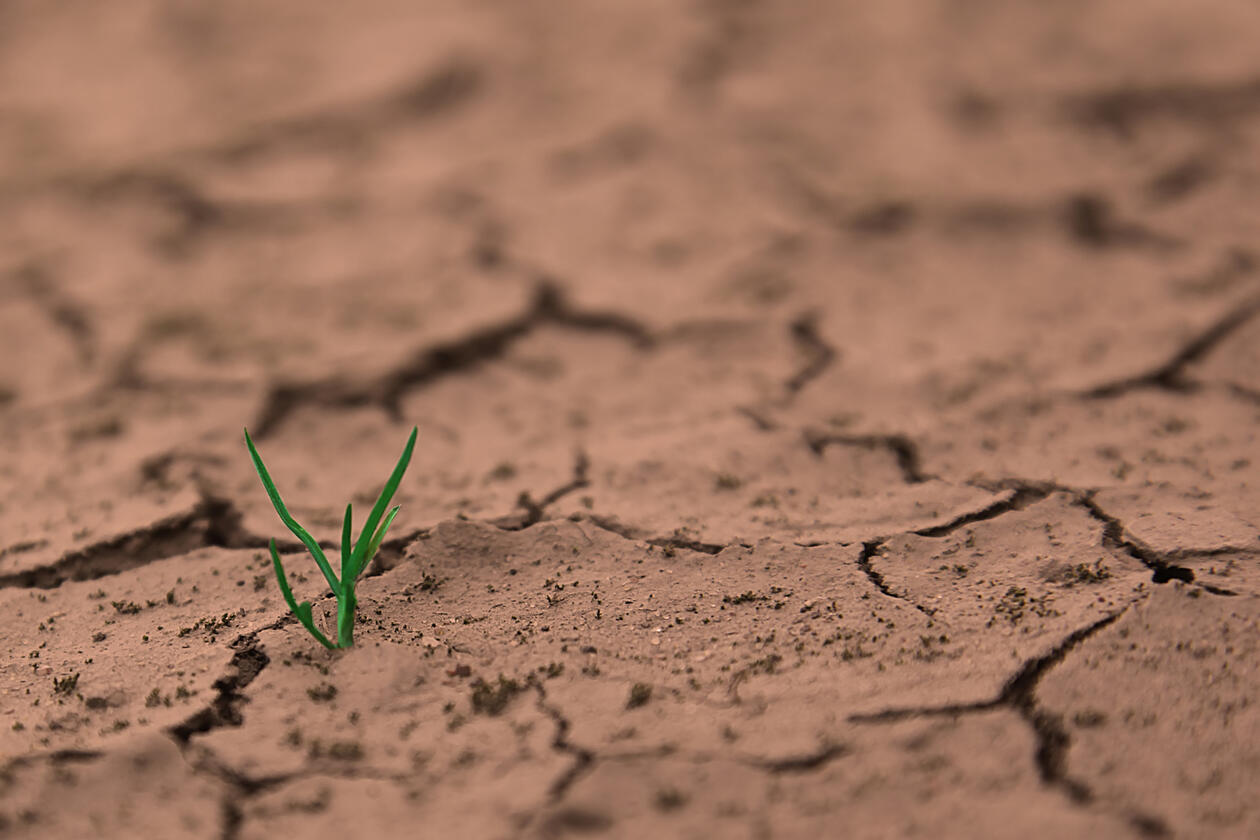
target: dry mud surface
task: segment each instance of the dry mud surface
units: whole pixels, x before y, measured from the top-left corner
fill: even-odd
[[[16,3],[0,3],[0,619],[8,654],[0,674],[0,836],[16,838],[511,838],[1260,837],[1260,242],[1260,13],[1253,2],[899,2],[376,0],[333,9],[300,2]],[[295,515],[331,546],[347,500],[366,510],[413,424],[421,432],[392,535],[362,582],[356,648],[326,652],[287,614],[263,549],[277,535],[298,591],[327,622],[336,604],[270,507],[242,446],[248,424]]]

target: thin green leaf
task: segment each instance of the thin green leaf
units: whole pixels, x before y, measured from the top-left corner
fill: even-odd
[[[400,506],[396,506],[390,510],[383,523],[374,536],[365,553],[361,566],[355,568],[352,580],[356,580],[374,557],[382,541],[387,530],[400,510]]]
[[[291,515],[287,509],[256,448],[246,428],[245,435],[248,448],[255,467],[276,511],[288,529],[303,542],[316,561],[334,593],[340,597],[341,586],[321,548],[315,540]]]
[[[354,581],[354,574],[350,571],[352,557],[351,540],[352,518],[352,504],[348,504],[346,510],[343,524],[341,544],[341,581]]]
[[[411,458],[419,430],[414,426],[402,455],[385,485],[366,522],[353,551],[354,561],[351,567],[359,571],[366,565],[365,556],[376,534],[377,526],[399,485]]]
[[[336,648],[315,626],[310,602],[297,603],[286,576],[276,548],[274,537],[270,542],[269,546],[274,568],[284,600],[302,625],[322,644],[329,649]]]

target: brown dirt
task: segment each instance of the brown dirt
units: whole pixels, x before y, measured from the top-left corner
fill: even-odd
[[[0,836],[19,838],[525,837],[1260,837],[1260,259],[1254,236],[1260,213],[1260,13],[1253,2],[770,2],[766,0],[589,3],[372,0],[336,13],[300,2],[18,3],[0,4],[0,624],[10,655],[0,677]],[[331,544],[348,499],[364,514],[413,423],[422,432],[392,535],[361,584],[356,648],[326,652],[286,613],[263,548],[279,536],[297,591],[326,623],[335,605],[314,566],[280,525],[252,471],[240,431],[249,425],[296,516]]]

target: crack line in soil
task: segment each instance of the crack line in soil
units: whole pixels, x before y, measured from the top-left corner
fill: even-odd
[[[85,763],[103,758],[106,754],[104,750],[92,750],[68,748],[41,753],[34,753],[8,758],[0,768],[0,781],[6,780],[11,771],[17,768],[26,767],[42,761],[46,761],[55,766],[63,764],[76,763]]]
[[[304,774],[300,773],[286,773],[258,778],[251,778],[219,760],[213,751],[205,748],[195,762],[189,761],[183,744],[180,749],[194,774],[207,775],[223,783],[229,788],[220,803],[222,826],[218,840],[237,840],[244,820],[244,812],[241,801],[281,786]]]
[[[229,664],[228,673],[213,682],[212,687],[217,694],[206,707],[191,715],[182,722],[165,728],[163,732],[174,741],[184,759],[195,774],[208,775],[225,784],[229,789],[220,802],[221,821],[220,840],[236,840],[245,816],[240,801],[284,784],[301,773],[284,773],[254,779],[225,764],[210,748],[201,748],[195,759],[190,756],[192,737],[224,727],[240,727],[244,722],[239,706],[251,701],[241,692],[270,664],[270,659],[257,644],[256,632],[236,637],[230,645],[235,651]]]
[[[552,783],[548,795],[552,803],[562,800],[574,783],[593,767],[596,757],[594,752],[578,746],[569,740],[571,723],[560,709],[548,703],[545,688],[539,680],[533,679],[529,682],[535,690],[537,697],[536,708],[552,720],[555,726],[555,734],[551,743],[552,750],[574,759],[572,765]]]
[[[1212,124],[1248,117],[1260,108],[1260,79],[1241,79],[1234,82],[1173,81],[1153,86],[1126,86],[1073,95],[1063,101],[1065,111],[1082,125],[1107,129],[1124,138],[1133,138],[1136,123],[1158,118],[1171,118],[1206,124]]]
[[[1234,596],[1239,593],[1225,588],[1196,581],[1194,570],[1177,564],[1175,560],[1240,554],[1249,555],[1257,552],[1246,547],[1230,546],[1208,549],[1179,549],[1167,552],[1159,552],[1127,534],[1122,522],[1116,517],[1104,511],[1095,499],[1097,488],[1081,489],[1049,482],[1010,478],[997,480],[973,479],[967,484],[992,492],[1007,490],[1014,493],[1008,503],[999,503],[977,513],[984,513],[995,507],[1000,509],[986,519],[1013,510],[1017,510],[1040,501],[1056,491],[1071,496],[1072,503],[1085,509],[1091,517],[1103,525],[1101,544],[1108,549],[1123,552],[1136,559],[1152,571],[1152,583],[1161,584],[1176,580],[1193,585],[1215,595]],[[935,529],[924,529],[913,533],[929,536],[938,535],[924,532]],[[1003,506],[1021,498],[1024,503],[1014,506]]]
[[[1214,595],[1235,596],[1236,592],[1210,584],[1196,583],[1194,570],[1172,562],[1172,557],[1192,557],[1192,552],[1181,550],[1170,555],[1156,551],[1135,538],[1127,535],[1123,525],[1119,519],[1103,510],[1094,497],[1096,491],[1076,492],[1074,496],[1074,502],[1086,510],[1092,518],[1103,524],[1102,545],[1110,549],[1124,552],[1136,559],[1152,571],[1152,582],[1162,584],[1174,580],[1191,583]]]
[[[165,517],[150,525],[112,537],[66,554],[53,563],[31,569],[0,575],[0,588],[11,587],[52,589],[67,581],[91,580],[116,574],[210,545],[221,545],[240,517],[226,500],[204,498],[189,511]],[[259,538],[256,548],[267,544]]]
[[[1105,196],[1090,191],[1069,196],[1062,209],[1062,219],[1068,233],[1076,243],[1088,248],[1098,249],[1122,246],[1126,247],[1149,248],[1166,251],[1180,248],[1185,245],[1181,240],[1153,230],[1142,225],[1117,219],[1111,203]]]
[[[678,757],[672,745],[636,753],[602,756],[594,751],[576,745],[569,738],[572,724],[560,709],[548,703],[545,686],[538,679],[530,679],[529,683],[537,694],[536,708],[552,720],[555,726],[555,734],[551,744],[552,750],[572,758],[573,762],[552,784],[548,791],[549,804],[553,806],[562,802],[575,783],[594,769],[596,762],[632,760],[648,757]],[[818,769],[837,759],[851,754],[850,748],[845,744],[826,743],[813,753],[781,758],[733,757],[734,762],[774,775],[807,773]],[[714,756],[706,755],[697,759],[702,763],[715,760]]]
[[[914,534],[927,537],[939,537],[947,535],[967,525],[992,519],[1009,512],[1021,510],[1043,500],[1059,488],[1052,485],[1025,485],[1010,489],[1011,496],[998,500],[979,510],[962,514],[945,523],[914,530]]]
[[[241,801],[295,782],[323,777],[334,780],[351,779],[369,779],[403,784],[411,779],[405,774],[380,772],[367,768],[346,768],[338,772],[331,772],[330,768],[311,766],[292,772],[279,773],[260,777],[250,777],[220,760],[214,751],[201,746],[195,761],[184,756],[194,773],[210,776],[225,784],[230,790],[221,803],[223,826],[219,840],[235,840],[238,836],[245,817]]]
[[[162,489],[174,489],[179,485],[171,477],[173,467],[180,462],[187,462],[192,464],[191,478],[200,485],[203,480],[197,465],[222,466],[226,465],[226,459],[219,455],[171,450],[144,458],[139,467],[141,486],[152,485]]]
[[[817,318],[816,313],[808,313],[799,317],[790,324],[790,334],[794,342],[806,356],[806,360],[802,367],[786,380],[784,387],[789,395],[796,395],[808,384],[822,375],[837,359],[838,353],[834,347],[824,340],[818,331]]]
[[[144,199],[158,206],[177,219],[176,231],[167,235],[173,240],[183,241],[194,239],[208,229],[224,222],[228,207],[209,198],[189,177],[159,168],[124,167],[82,184],[80,190],[94,200],[107,202],[132,197]]]
[[[97,341],[96,332],[84,309],[63,295],[51,280],[47,268],[39,263],[32,263],[16,271],[16,278],[21,289],[54,325],[68,336],[81,367],[89,367],[94,360],[97,352]]]
[[[197,744],[195,751],[189,741],[179,739],[169,728],[165,733],[175,741],[185,762],[194,774],[208,776],[224,784],[230,789],[221,803],[222,825],[220,840],[234,840],[238,835],[244,816],[241,801],[295,782],[323,777],[334,779],[372,779],[402,784],[412,778],[405,774],[381,772],[361,767],[332,768],[310,765],[298,770],[255,777],[249,776],[220,759],[216,751],[203,744]]]
[[[192,155],[223,163],[243,162],[262,154],[277,151],[280,147],[298,145],[329,150],[340,149],[351,151],[359,149],[373,137],[380,136],[394,126],[437,117],[466,104],[482,92],[486,80],[482,69],[467,56],[455,55],[398,89],[361,100],[278,120],[239,135],[234,139],[195,151]]]
[[[195,773],[208,773],[228,785],[231,790],[220,803],[222,818],[221,840],[236,840],[245,815],[238,801],[286,781],[294,774],[285,774],[259,779],[251,779],[218,760],[212,751],[207,750],[198,762],[189,761],[188,753],[193,735],[204,734],[223,727],[240,727],[244,722],[239,707],[250,700],[241,692],[270,664],[270,659],[257,644],[256,632],[237,637],[230,646],[236,650],[229,664],[229,672],[212,683],[216,696],[207,706],[179,723],[166,728],[163,732],[174,741]]]
[[[255,439],[265,439],[293,412],[306,405],[334,408],[355,408],[374,405],[380,407],[392,420],[401,421],[401,401],[405,394],[448,376],[503,357],[513,344],[545,325],[619,335],[638,348],[646,350],[655,347],[656,339],[646,326],[618,313],[580,310],[568,302],[562,290],[551,278],[540,277],[532,304],[523,313],[498,324],[481,328],[463,337],[420,349],[398,367],[356,384],[337,376],[301,383],[280,383],[272,386],[253,426]]]
[[[206,547],[237,549],[267,547],[269,540],[246,532],[241,525],[242,515],[231,501],[202,490],[201,499],[191,510],[165,517],[152,524],[103,540],[65,554],[53,563],[26,570],[0,575],[0,587],[52,589],[68,581],[86,581],[114,575]],[[302,546],[295,542],[276,543],[286,552],[301,550]]]
[[[1043,784],[1062,790],[1074,804],[1089,804],[1095,796],[1087,784],[1068,776],[1065,759],[1072,740],[1061,717],[1039,707],[1035,692],[1040,680],[1080,644],[1116,621],[1125,613],[1127,607],[1072,632],[1046,654],[1027,660],[1002,688],[997,697],[990,700],[930,707],[893,708],[873,713],[850,715],[848,721],[856,723],[884,723],[922,717],[948,717],[1007,708],[1014,710],[1033,729],[1037,742],[1034,760]]]
[[[528,491],[522,491],[516,502],[520,512],[490,520],[490,524],[508,531],[516,531],[523,530],[543,521],[546,509],[567,495],[589,486],[589,459],[584,450],[579,449],[575,455],[572,478],[567,482],[536,501]]]
[[[1227,390],[1231,395],[1260,406],[1260,391],[1240,384],[1231,382],[1227,384]]]
[[[588,521],[600,529],[616,535],[626,540],[637,542],[641,540],[641,533],[632,527],[621,523],[615,516],[596,514],[579,514],[575,515],[574,521]]]
[[[870,450],[885,449],[893,454],[907,484],[923,483],[936,477],[923,472],[920,454],[916,443],[907,436],[899,434],[850,434],[828,433],[808,429],[802,434],[806,443],[816,456],[821,457],[827,447],[834,444],[863,447]]]
[[[748,406],[736,406],[735,411],[749,420],[757,431],[766,432],[775,431],[779,429],[779,425],[756,408]]]
[[[1260,313],[1260,295],[1247,301],[1220,317],[1192,339],[1163,363],[1152,370],[1145,373],[1099,385],[1085,391],[1080,395],[1088,399],[1116,398],[1134,390],[1152,388],[1184,393],[1196,390],[1200,385],[1186,377],[1185,368],[1207,356],[1231,335]]]
[[[806,773],[820,768],[834,760],[851,754],[850,748],[842,744],[826,744],[814,753],[775,759],[744,759],[742,763],[775,775]]]
[[[229,672],[215,681],[211,686],[217,693],[216,697],[202,710],[193,714],[180,723],[167,728],[166,732],[182,747],[188,745],[193,735],[202,734],[223,727],[238,727],[244,722],[238,706],[250,701],[240,692],[246,687],[268,666],[270,659],[257,644],[255,632],[238,637],[229,645],[236,650],[229,664]]]
[[[0,549],[0,560],[8,556],[27,552],[37,550],[44,547],[48,544],[48,539],[42,539],[22,541]]]
[[[568,518],[575,522],[587,521],[599,528],[629,541],[645,543],[652,546],[671,549],[683,549],[711,555],[715,555],[730,547],[737,545],[747,548],[752,547],[745,543],[720,544],[689,539],[676,533],[668,537],[646,537],[643,531],[622,523],[614,516],[595,514],[576,513]]]
[[[1082,782],[1072,779],[1067,775],[1066,758],[1071,738],[1064,725],[1061,717],[1039,708],[1036,699],[1035,690],[1042,677],[1052,668],[1064,660],[1068,653],[1082,642],[1113,623],[1123,614],[1122,610],[1103,617],[1092,624],[1072,632],[1057,646],[1045,655],[1028,661],[1006,685],[997,699],[999,704],[1011,706],[1032,726],[1037,736],[1038,744],[1035,759],[1043,783],[1060,785],[1075,802],[1086,803],[1093,799],[1092,791]]]
[[[646,540],[649,545],[671,549],[683,549],[715,556],[729,546],[723,544],[709,543],[675,536],[673,537],[659,537]]]
[[[161,230],[146,237],[157,254],[167,259],[183,259],[212,232],[266,233],[287,228],[301,211],[296,205],[252,200],[236,200],[212,197],[203,190],[195,178],[172,167],[141,163],[121,166],[104,172],[67,176],[55,180],[50,186],[59,187],[99,211],[110,212],[122,202],[138,202],[157,209],[164,217]],[[135,362],[144,336],[124,353],[124,358]]]
[[[897,593],[889,588],[881,573],[874,569],[872,562],[874,558],[881,555],[884,547],[884,539],[877,539],[871,541],[863,542],[863,546],[857,561],[859,568],[879,591],[886,596],[906,602],[922,613],[930,618],[934,617],[935,611],[922,606],[903,595]]]

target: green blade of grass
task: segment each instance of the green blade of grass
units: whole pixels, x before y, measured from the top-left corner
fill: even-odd
[[[302,625],[322,644],[329,649],[336,649],[334,645],[318,630],[314,623],[312,609],[310,602],[297,603],[286,576],[276,548],[274,537],[270,542],[269,546],[274,568],[284,600]]]
[[[341,581],[353,581],[354,576],[350,570],[352,557],[351,540],[352,518],[352,504],[348,504],[346,509],[342,532],[341,547]]]
[[[368,549],[376,535],[376,528],[399,485],[410,460],[418,434],[418,427],[413,427],[405,448],[393,472],[384,487],[365,524],[353,552],[353,562],[350,567],[360,571],[366,563],[365,559]]]
[[[245,437],[252,460],[276,511],[288,529],[303,542],[316,561],[334,593],[340,596],[341,586],[321,548],[311,535],[291,516],[283,502],[278,491],[252,441],[247,429],[245,429]]]
[[[361,565],[355,568],[351,580],[356,580],[374,557],[382,541],[387,530],[400,510],[400,506],[396,506],[390,510],[383,523],[370,542],[363,557]]]

